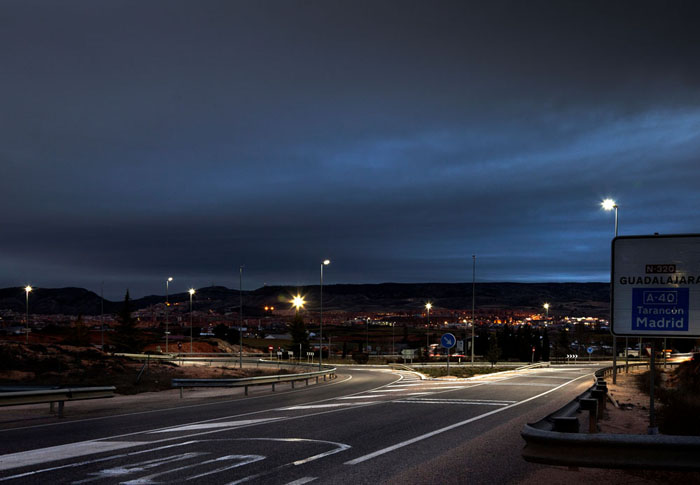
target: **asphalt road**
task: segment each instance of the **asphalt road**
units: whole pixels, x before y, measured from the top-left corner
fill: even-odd
[[[0,431],[0,482],[17,483],[224,483],[279,484],[328,483],[521,483],[539,467],[524,462],[520,456],[523,442],[518,433],[525,422],[537,420],[564,404],[591,385],[594,366],[567,366],[498,374],[476,379],[455,381],[421,380],[411,373],[351,368],[342,371],[335,380],[289,392],[266,393],[251,397],[160,410],[20,427]]]

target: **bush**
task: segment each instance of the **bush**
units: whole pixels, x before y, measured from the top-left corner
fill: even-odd
[[[352,354],[352,357],[355,362],[359,364],[367,364],[369,360],[369,353],[356,352]]]

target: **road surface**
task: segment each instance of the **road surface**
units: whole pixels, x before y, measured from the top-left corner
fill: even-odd
[[[120,483],[135,484],[166,483],[249,484],[361,483],[520,483],[539,467],[524,462],[520,456],[523,442],[518,433],[525,422],[538,420],[575,397],[592,383],[594,367],[573,365],[497,374],[469,380],[422,380],[414,373],[381,369],[345,368],[335,380],[286,392],[264,392],[251,397],[145,412],[122,411],[120,415],[29,425],[0,430],[0,483]]]

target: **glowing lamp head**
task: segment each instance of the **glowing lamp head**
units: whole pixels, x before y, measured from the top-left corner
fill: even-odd
[[[601,204],[602,208],[607,211],[610,211],[618,207],[616,203],[613,199],[607,198],[608,199],[603,200]]]
[[[550,304],[549,303],[545,303],[543,306],[544,309],[548,310],[550,308]]]
[[[173,281],[173,277],[168,277],[167,280],[168,282],[172,282]]]
[[[27,285],[24,289],[27,294],[33,290],[33,288],[29,285]]]
[[[302,296],[298,295],[294,297],[293,298],[291,302],[293,306],[298,310],[304,306],[305,302],[304,298]]]
[[[190,288],[188,291],[188,292],[190,295],[191,296],[195,294],[196,292],[194,288]]]
[[[427,303],[426,303],[425,307],[428,311],[431,310],[432,306],[433,305],[429,302]]]
[[[326,259],[321,263],[326,266],[330,264],[330,260],[328,259]]]

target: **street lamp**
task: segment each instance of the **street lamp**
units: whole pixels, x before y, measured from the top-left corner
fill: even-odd
[[[29,285],[27,285],[24,289],[26,293],[26,341],[25,341],[28,345],[29,327],[29,308],[28,303],[29,293],[34,289]]]
[[[326,259],[321,262],[320,267],[320,320],[319,343],[319,371],[322,367],[322,352],[323,330],[323,268],[331,263],[329,259]],[[330,346],[329,348],[329,356],[330,354]]]
[[[242,368],[242,327],[243,314],[243,310],[242,287],[242,278],[244,265],[239,266],[239,330],[239,368],[243,369]]]
[[[543,306],[546,311],[546,318],[548,321],[548,311],[550,307],[550,304],[545,302]]]
[[[602,201],[601,205],[604,210],[608,211],[615,210],[615,229],[614,233],[616,238],[618,235],[618,206],[613,199],[608,198]]]
[[[165,309],[166,315],[166,328],[165,332],[166,338],[166,353],[168,353],[169,343],[169,282],[173,281],[173,277],[168,277],[166,280],[166,305]]]
[[[298,312],[301,307],[302,309],[305,304],[305,300],[302,296],[298,295],[295,295],[291,301],[293,308],[294,306],[297,312]]]
[[[192,307],[192,303],[193,295],[196,293],[195,289],[191,288],[188,290],[190,297],[190,353],[193,353],[193,332]]]
[[[429,358],[429,342],[430,320],[430,311],[432,307],[432,305],[429,301],[428,303],[426,303],[425,307],[427,311],[427,323],[426,344],[426,352]]]
[[[609,211],[614,209],[615,213],[615,217],[614,236],[617,237],[618,235],[618,204],[612,199],[608,198],[602,201],[601,205],[604,210]],[[616,336],[613,334],[613,376],[613,384],[617,383],[616,382],[617,370],[616,362],[617,364],[617,355]],[[626,347],[627,345],[627,339],[626,341]]]

